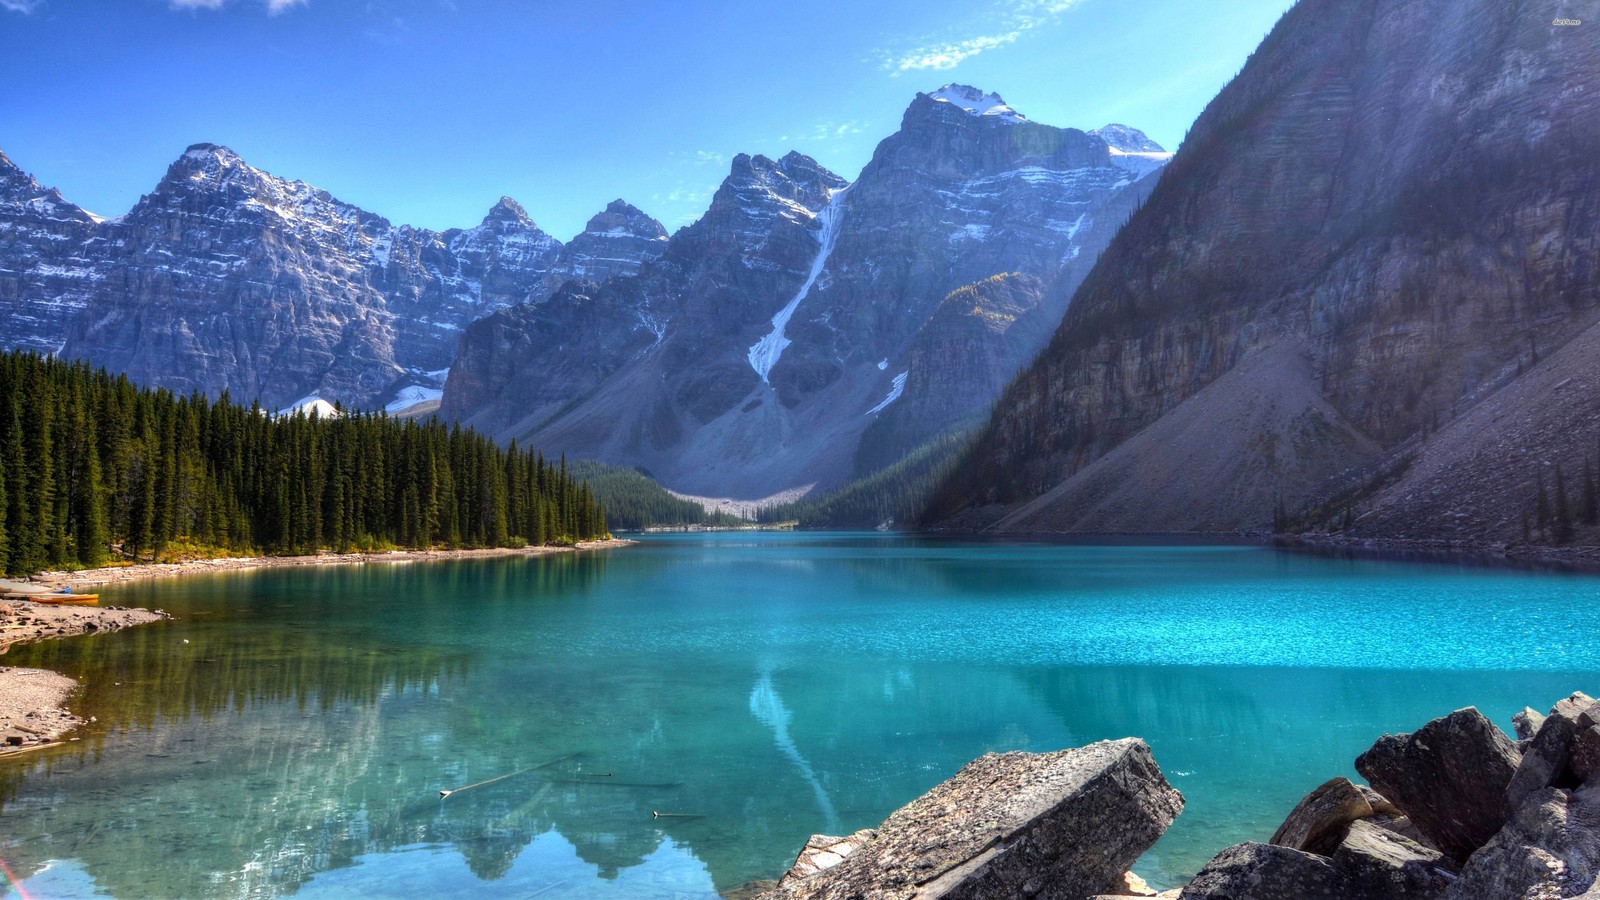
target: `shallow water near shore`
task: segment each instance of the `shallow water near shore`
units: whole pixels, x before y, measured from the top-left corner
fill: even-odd
[[[4,663],[52,668],[85,680],[76,711],[97,720],[78,742],[0,764],[0,857],[32,897],[379,896],[510,894],[546,897],[704,897],[783,872],[809,834],[867,828],[986,750],[1056,750],[1107,738],[1140,735],[1189,806],[1136,870],[1157,886],[1174,886],[1230,842],[1266,839],[1300,796],[1350,764],[1381,732],[1410,730],[1459,706],[1476,705],[1503,726],[1524,703],[1543,708],[1573,690],[1600,691],[1600,577],[1310,556],[1253,546],[1168,546],[974,542],[868,534],[716,533],[649,536],[637,548],[543,557],[249,572],[132,584],[105,591],[103,603],[163,607],[179,619],[131,631],[13,648]]]

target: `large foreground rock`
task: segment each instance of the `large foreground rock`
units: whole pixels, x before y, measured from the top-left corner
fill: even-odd
[[[1391,830],[1372,817],[1347,823],[1345,837],[1329,856],[1282,846],[1249,842],[1229,847],[1208,863],[1182,891],[1180,900],[1434,900],[1453,878],[1442,855]]]
[[[886,819],[877,829],[877,836],[832,867],[805,878],[787,879],[766,898],[986,898],[1025,897],[1080,900],[1114,885],[1182,810],[1183,797],[1166,782],[1144,741],[1132,738],[1047,754],[1014,753],[985,755]]]
[[[1346,880],[1327,857],[1275,845],[1246,842],[1227,848],[1210,861],[1182,891],[1179,900],[1325,900],[1348,900]]]
[[[1591,891],[1600,873],[1600,787],[1590,785],[1573,792],[1548,786],[1527,796],[1505,827],[1487,845],[1474,854],[1455,883],[1444,895],[1445,900],[1552,900],[1600,893]]]
[[[1514,815],[1530,795],[1548,786],[1571,788],[1579,783],[1568,769],[1577,735],[1586,727],[1579,722],[1595,701],[1580,691],[1558,702],[1539,724],[1532,737],[1523,748],[1520,762],[1507,789],[1506,808],[1508,815]]]
[[[1385,735],[1355,761],[1356,768],[1376,790],[1395,803],[1431,842],[1452,859],[1463,862],[1493,837],[1506,820],[1505,794],[1521,760],[1515,744],[1476,709],[1469,707],[1432,721],[1412,734]]]

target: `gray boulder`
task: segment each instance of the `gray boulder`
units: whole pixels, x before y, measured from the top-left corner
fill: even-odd
[[[1374,791],[1354,784],[1344,777],[1337,777],[1324,783],[1300,801],[1270,839],[1271,844],[1328,856],[1338,847],[1348,833],[1352,822],[1373,816],[1377,812],[1397,812],[1396,808]]]
[[[1573,776],[1581,782],[1588,782],[1600,769],[1600,725],[1595,725],[1584,729],[1574,736],[1569,763]]]
[[[1274,845],[1246,842],[1227,848],[1210,861],[1181,892],[1180,900],[1324,900],[1350,900],[1345,877],[1336,869],[1330,858]]]
[[[1213,859],[1181,892],[1181,900],[1385,900],[1434,900],[1449,883],[1452,875],[1443,856],[1384,827],[1370,818],[1347,823],[1347,834],[1329,856],[1272,845],[1245,843],[1230,847]]]
[[[1512,720],[1515,735],[1519,741],[1531,740],[1544,722],[1545,716],[1539,713],[1531,707],[1525,707],[1523,710],[1513,715]]]
[[[1443,896],[1445,900],[1537,900],[1589,896],[1600,872],[1600,790],[1591,787],[1572,792],[1548,786],[1529,795],[1506,826],[1468,861],[1459,878]]]
[[[1423,834],[1448,857],[1462,863],[1495,835],[1506,820],[1505,794],[1521,758],[1513,742],[1475,708],[1469,707],[1430,722],[1412,734],[1385,735],[1355,761],[1356,768],[1376,790],[1399,806]]]
[[[877,836],[829,868],[804,878],[786,879],[767,898],[928,898],[1029,897],[1079,900],[1112,887],[1182,810],[1182,796],[1166,782],[1143,740],[1123,739],[1047,754],[986,754],[886,819],[877,829]]]
[[[813,835],[802,849],[794,864],[777,884],[782,885],[804,878],[833,867],[864,846],[877,835],[872,829],[864,829],[844,837]]]
[[[1540,725],[1532,738],[1523,750],[1523,755],[1506,793],[1506,807],[1508,814],[1517,811],[1529,795],[1548,786],[1571,788],[1578,784],[1569,769],[1572,747],[1581,729],[1579,719],[1596,701],[1580,692],[1558,702]]]
[[[1352,822],[1344,840],[1332,855],[1333,865],[1345,879],[1349,896],[1372,898],[1435,898],[1448,886],[1454,876],[1442,854],[1407,838],[1369,819]]]

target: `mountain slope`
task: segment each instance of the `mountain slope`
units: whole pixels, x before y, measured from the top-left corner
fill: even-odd
[[[1182,493],[1152,483],[1137,530],[1156,530],[1176,521],[1198,529],[1265,526],[1272,518],[1269,494],[1292,508],[1316,500],[1326,481],[1365,461],[1364,438],[1391,453],[1437,437],[1434,430],[1515,378],[1539,352],[1571,340],[1600,296],[1593,269],[1600,244],[1600,164],[1587,149],[1600,140],[1600,97],[1582,88],[1600,74],[1600,52],[1579,29],[1554,27],[1550,9],[1480,0],[1304,0],[1286,14],[1238,76],[1204,112],[1148,202],[1105,252],[1043,355],[1003,397],[968,469],[946,486],[932,514],[981,522],[1051,491],[1217,382],[1248,356],[1272,347],[1304,347],[1312,383],[1351,440],[1349,453],[1304,452],[1249,506],[1193,520]],[[1074,528],[1074,509],[1044,510],[1036,505],[1020,527],[1046,520]]]
[[[955,85],[914,99],[898,133],[884,140],[858,180],[850,186],[797,153],[778,161],[740,156],[702,220],[673,236],[662,259],[637,275],[505,312],[468,330],[440,411],[505,437],[534,440],[576,456],[646,468],[668,486],[688,493],[755,498],[798,487],[837,485],[858,473],[856,450],[869,426],[879,430],[878,455],[887,462],[958,420],[981,414],[1010,368],[1037,350],[1092,260],[1151,186],[1166,155],[1131,128],[1107,132],[1137,148],[1127,151],[1094,134],[1030,122],[993,94]],[[1009,271],[1034,277],[1027,304],[1045,326],[1000,331],[1003,351],[938,309],[951,290]],[[926,394],[942,389],[934,368],[912,369],[915,341],[937,344],[944,328],[955,329],[943,346],[974,355],[975,390],[941,401]],[[920,396],[944,418],[932,425],[899,415],[895,425],[874,426],[883,413]],[[588,331],[570,328],[580,295]]]

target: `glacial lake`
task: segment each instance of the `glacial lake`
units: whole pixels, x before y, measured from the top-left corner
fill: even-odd
[[[705,897],[784,872],[808,835],[868,828],[984,751],[1051,750],[1132,735],[1143,737],[1188,808],[1136,869],[1156,886],[1174,886],[1230,842],[1266,839],[1303,793],[1340,773],[1382,732],[1410,730],[1459,706],[1476,705],[1503,727],[1525,703],[1544,708],[1574,689],[1600,692],[1600,577],[1321,557],[1252,546],[1164,546],[978,542],[870,534],[738,533],[653,536],[628,549],[541,557],[263,571],[139,583],[104,592],[103,603],[166,608],[177,620],[131,631],[13,648],[3,663],[58,669],[85,681],[75,709],[96,719],[79,741],[0,762],[0,859],[30,897],[414,897],[418,896]]]

